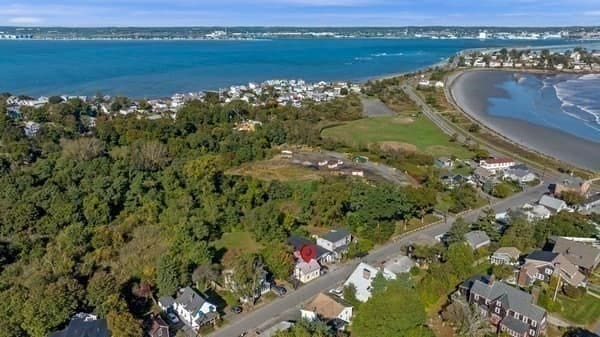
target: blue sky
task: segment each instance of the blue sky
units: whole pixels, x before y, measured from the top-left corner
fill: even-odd
[[[0,25],[23,26],[203,26],[218,25],[241,26],[385,26],[426,25],[498,25],[503,26],[600,25],[600,0],[388,0],[119,0],[24,0],[18,1],[0,0]]]

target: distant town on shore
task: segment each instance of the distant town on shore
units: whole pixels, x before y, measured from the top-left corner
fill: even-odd
[[[166,28],[152,27],[107,27],[85,28],[47,27],[0,27],[0,39],[81,40],[91,39],[96,40],[246,40],[288,38],[412,38],[435,39],[493,39],[516,40],[543,40],[556,39],[591,40],[600,39],[600,27],[546,27],[542,28],[522,27],[427,27],[422,27],[174,27]]]

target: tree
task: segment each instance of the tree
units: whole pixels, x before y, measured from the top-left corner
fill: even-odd
[[[143,332],[140,323],[134,319],[134,318],[131,314],[126,312],[124,313],[110,312],[107,316],[107,324],[112,336],[115,337],[137,337],[141,336]]]
[[[356,293],[357,291],[356,286],[352,283],[347,284],[349,285],[344,286],[343,291],[343,298],[348,302],[354,306],[355,308],[359,306],[361,303],[356,297]]]
[[[456,242],[458,243],[451,244],[448,249],[448,254],[447,263],[452,267],[452,271],[457,275],[459,279],[464,279],[471,275],[473,269],[474,257],[472,248],[463,242]]]
[[[458,217],[454,222],[451,227],[448,233],[447,237],[445,241],[448,245],[452,245],[452,244],[465,241],[465,234],[470,231],[470,227],[462,217]]]
[[[104,144],[99,140],[95,138],[78,138],[74,140],[65,139],[61,140],[61,146],[63,149],[63,154],[66,158],[76,160],[83,161],[87,161],[97,157],[103,154],[105,149]]]
[[[562,191],[559,198],[566,202],[569,206],[573,206],[581,204],[585,199],[585,198],[582,194],[577,192],[578,191]]]
[[[479,217],[479,219],[473,224],[472,228],[476,230],[480,230],[485,232],[489,236],[492,241],[497,242],[500,238],[500,233],[496,221],[495,214],[494,210],[490,208],[486,208],[483,215]]]
[[[97,271],[90,279],[86,288],[87,292],[87,303],[91,306],[95,307],[100,306],[110,295],[117,294],[117,296],[119,291],[118,287],[117,282],[114,276],[104,271]]]
[[[247,253],[236,258],[232,267],[233,271],[232,281],[234,285],[234,290],[241,298],[245,298],[252,307],[259,294],[258,290],[260,286],[259,282],[264,275],[264,263],[260,255],[251,253]]]
[[[358,308],[352,326],[352,334],[363,337],[398,336],[432,336],[425,327],[426,319],[425,309],[418,296],[417,292],[403,281],[398,280],[389,282],[387,289],[383,292],[375,294]]]
[[[477,204],[477,191],[470,185],[466,184],[454,189],[450,193],[451,198],[454,202],[450,209],[450,211],[454,213],[458,213],[464,211],[473,207]]]
[[[509,183],[503,182],[498,184],[497,184],[493,187],[492,192],[491,194],[495,197],[500,198],[505,198],[512,194],[512,189]]]
[[[180,285],[179,281],[180,277],[180,271],[177,264],[176,260],[172,257],[168,255],[163,255],[158,262],[156,283],[159,290],[159,295],[173,295]]]
[[[74,314],[78,304],[78,300],[81,294],[81,286],[74,280],[64,279],[60,279],[57,283],[53,283],[43,289],[38,289],[30,293],[29,297],[23,304],[22,312],[23,318],[22,327],[33,337],[44,337],[50,332],[68,320]]]
[[[514,276],[515,270],[511,265],[503,264],[499,265],[494,265],[492,268],[492,272],[497,278],[501,280],[505,280],[513,276]]]
[[[291,247],[288,245],[281,242],[276,242],[266,246],[261,252],[268,270],[272,273],[274,277],[281,279],[287,279],[292,272],[294,260]]]

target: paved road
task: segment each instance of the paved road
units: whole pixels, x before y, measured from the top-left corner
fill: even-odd
[[[301,305],[319,293],[336,287],[346,279],[359,262],[355,260],[347,263],[308,284],[301,287],[285,296],[240,317],[226,326],[221,328],[208,336],[215,337],[238,337],[242,332],[270,326],[280,321],[289,319],[288,317],[296,315]],[[400,252],[400,247],[408,244],[419,236],[425,234],[434,237],[448,231],[455,219],[449,216],[446,222],[428,227],[376,248],[362,260],[371,264],[377,264],[394,256]],[[496,212],[500,212],[521,206],[525,203],[535,201],[546,190],[546,186],[540,185],[495,203],[492,207]],[[467,212],[463,216],[467,221],[474,221],[482,213],[482,209]]]

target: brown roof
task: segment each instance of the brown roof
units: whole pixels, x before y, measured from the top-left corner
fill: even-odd
[[[494,159],[489,159],[483,160],[485,163],[490,164],[510,163],[514,162],[514,160],[509,158],[492,158]]]
[[[312,299],[313,300],[304,306],[304,310],[311,311],[315,312],[325,318],[333,319],[338,317],[341,312],[346,308],[352,306],[346,302],[341,299],[329,294],[320,293]]]
[[[148,332],[151,337],[169,337],[169,328],[168,326],[160,316],[156,315],[157,316],[153,317],[151,326]]]
[[[594,269],[600,262],[600,250],[590,245],[563,238],[557,238],[553,248],[553,252],[562,254],[575,265],[588,269]]]
[[[495,251],[497,252],[494,253],[501,254],[505,254],[515,260],[518,260],[521,253],[517,248],[513,247],[502,247]]]

